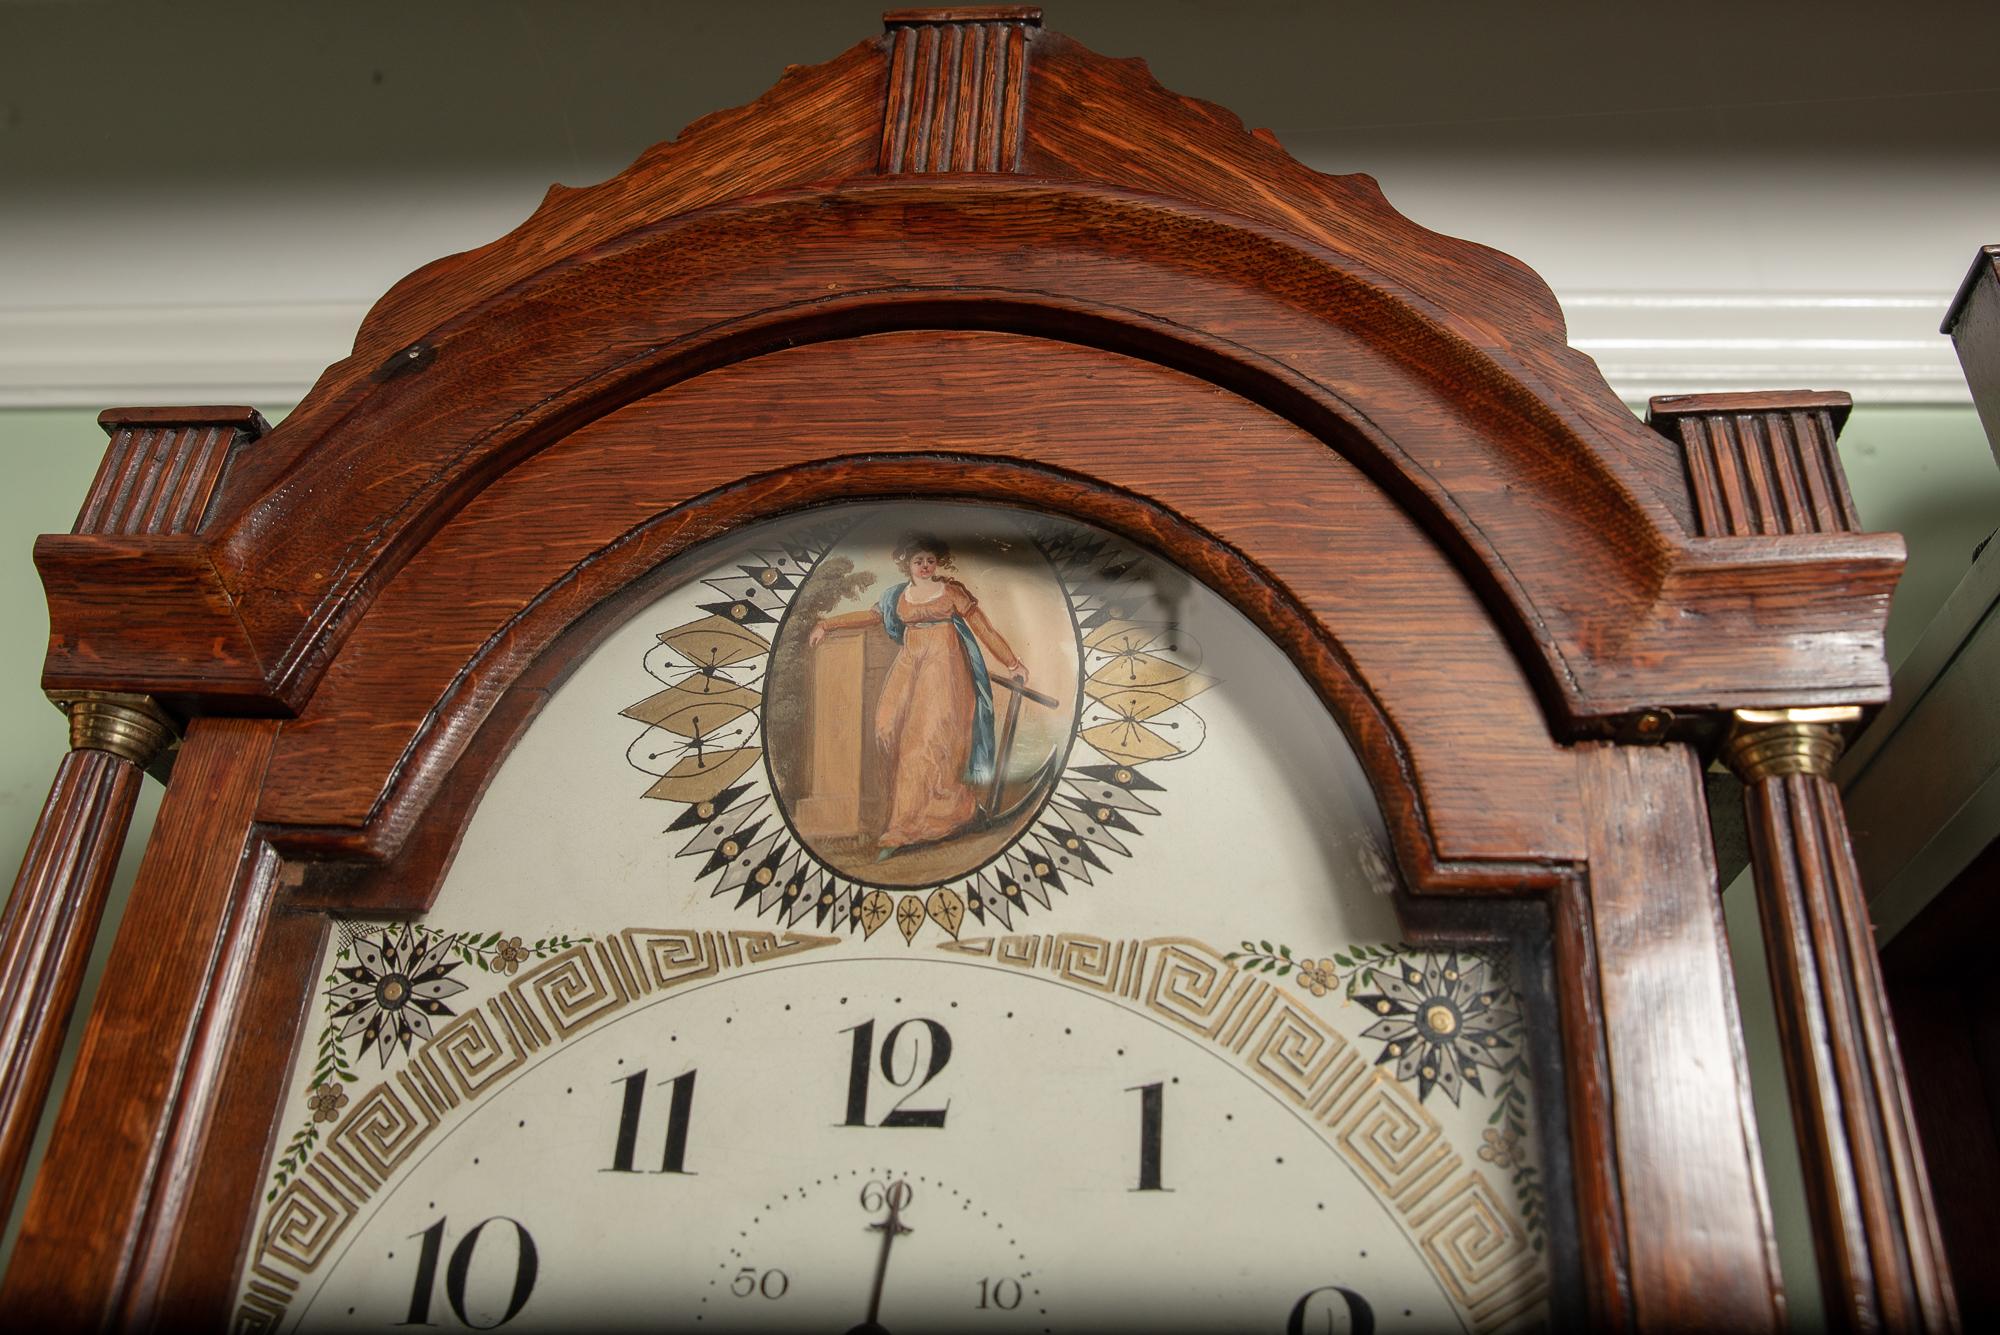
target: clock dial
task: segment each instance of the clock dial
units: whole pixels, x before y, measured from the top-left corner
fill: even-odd
[[[1548,1317],[1544,1165],[1519,958],[1506,948],[1399,945],[1386,841],[1361,769],[1331,718],[1275,648],[1201,585],[1110,536],[1010,510],[901,505],[848,507],[749,532],[674,570],[670,590],[591,651],[499,768],[425,921],[340,924],[329,943],[316,1023],[292,1076],[298,1121],[280,1142],[240,1292],[242,1324],[308,1328],[624,1326],[700,1330],[1513,1329]]]

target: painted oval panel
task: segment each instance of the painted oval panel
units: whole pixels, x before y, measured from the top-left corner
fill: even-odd
[[[1002,512],[947,506],[896,506],[862,518],[808,558],[773,641],[763,709],[765,751],[779,807],[798,839],[825,865],[854,880],[889,887],[929,886],[963,876],[994,860],[1037,815],[1056,786],[1075,730],[1081,653],[1069,593],[1051,559],[1063,531]]]

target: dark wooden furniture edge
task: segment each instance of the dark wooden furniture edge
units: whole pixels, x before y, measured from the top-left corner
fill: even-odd
[[[1983,245],[1962,283],[1940,327],[1952,340],[1990,446],[2000,460],[2000,244]]]
[[[1981,280],[1989,276],[2000,275],[2000,243],[1988,243],[1981,247],[1966,275],[1962,279],[1940,322],[1939,332],[1948,335],[1952,334],[1964,315],[1967,304]]]

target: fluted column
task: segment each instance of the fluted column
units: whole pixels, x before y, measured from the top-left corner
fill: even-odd
[[[10,1212],[145,773],[176,738],[175,724],[153,699],[144,695],[97,688],[50,694],[70,720],[71,750],[61,763],[0,922],[0,1218]],[[234,454],[268,429],[260,415],[248,407],[116,408],[99,415],[110,442],[71,531],[77,535],[119,538],[179,536],[198,532]]]
[[[148,697],[99,693],[57,702],[69,716],[72,748],[60,764],[0,922],[0,1216],[10,1211],[51,1080],[146,770],[175,737],[166,715]]]
[[[1955,1331],[1957,1315],[1879,967],[1878,957],[1838,790],[1828,776],[1843,744],[1838,725],[1857,716],[1852,708],[1737,711],[1724,754],[1743,783],[1756,889],[1769,961],[1829,1323],[1847,1331]]]
[[[1850,1331],[1935,1331],[1957,1329],[1955,1306],[1890,1020],[1871,928],[1837,788],[1828,777],[1844,743],[1839,728],[1859,717],[1855,707],[1741,710],[1733,715],[1723,754],[1744,784],[1752,860],[1829,1324]],[[1654,398],[1648,421],[1682,446],[1695,529],[1705,540],[1771,539],[1860,529],[1835,443],[1852,401],[1840,392],[1777,391]]]

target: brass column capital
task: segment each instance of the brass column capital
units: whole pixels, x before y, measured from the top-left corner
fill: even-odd
[[[50,695],[51,700],[69,719],[72,750],[90,749],[107,752],[145,771],[179,738],[179,729],[173,720],[150,695],[123,692],[81,691]]]
[[[1721,754],[1730,768],[1744,784],[1788,774],[1829,776],[1846,743],[1840,726],[1858,721],[1861,712],[1858,706],[1830,706],[1806,708],[1734,710]]]

